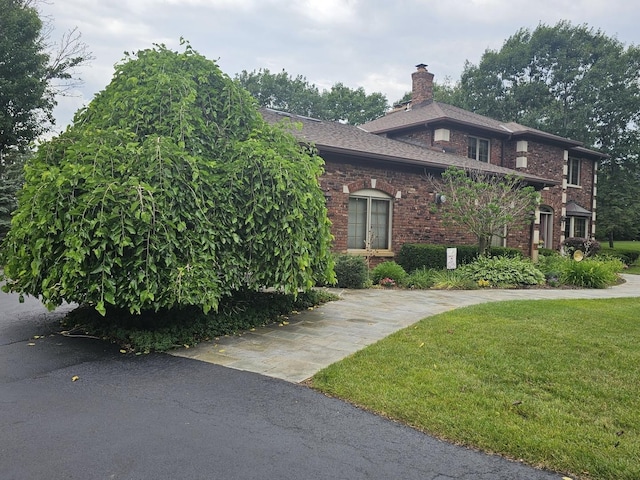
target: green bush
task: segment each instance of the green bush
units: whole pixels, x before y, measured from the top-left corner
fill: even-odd
[[[414,271],[407,275],[401,286],[406,288],[417,289],[427,289],[431,288],[434,284],[434,270],[425,268],[421,268]]]
[[[378,284],[383,278],[390,278],[398,285],[402,284],[407,275],[406,271],[400,265],[393,261],[386,261],[376,266],[371,272],[370,276],[372,284]]]
[[[584,255],[586,257],[592,257],[600,251],[601,247],[599,242],[586,238],[574,237],[570,237],[565,240],[562,244],[566,253],[572,257],[576,250],[580,250]]]
[[[567,259],[564,263],[560,279],[562,283],[583,288],[606,288],[619,282],[619,272],[623,271],[624,265],[619,259],[606,259],[588,258],[581,261],[575,261],[571,259]]]
[[[446,248],[457,248],[457,262],[458,266],[467,264],[473,262],[478,256],[478,249],[476,245],[462,245],[454,246],[423,244],[404,244],[401,248],[396,261],[404,268],[407,273],[422,268],[429,268],[439,270],[446,268]],[[518,249],[503,247],[492,247],[490,252],[491,256],[504,256],[521,258],[522,254]]]
[[[478,284],[462,271],[459,269],[448,270],[448,269],[434,271],[432,276],[433,284],[432,288],[437,289],[450,289],[469,290],[478,289]]]
[[[460,270],[475,282],[488,283],[486,286],[498,287],[507,287],[529,285],[537,285],[545,283],[545,275],[530,261],[525,259],[505,257],[479,257],[472,263],[460,267]]]
[[[335,257],[335,266],[334,268],[337,279],[337,287],[342,288],[352,288],[356,289],[365,288],[369,282],[368,271],[368,267],[364,258],[364,257],[352,255],[339,255]]]
[[[629,266],[637,262],[640,257],[640,250],[624,249],[617,248],[613,249],[607,247],[601,249],[600,253],[611,257],[611,256],[619,258],[623,263]]]
[[[540,255],[536,266],[544,275],[548,284],[553,287],[559,287],[562,283],[562,273],[565,267],[565,263],[568,261],[574,261],[555,253],[548,255]]]

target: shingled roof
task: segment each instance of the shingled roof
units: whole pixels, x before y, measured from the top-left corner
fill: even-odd
[[[389,162],[398,164],[413,165],[441,171],[451,167],[483,171],[487,173],[501,175],[515,175],[523,178],[526,182],[540,186],[557,185],[557,181],[478,161],[461,156],[413,145],[367,132],[361,128],[336,122],[329,122],[270,109],[261,109],[261,113],[266,121],[272,124],[286,122],[302,124],[302,129],[290,128],[291,133],[303,142],[315,145],[320,152],[329,152],[356,157]]]
[[[450,105],[431,100],[412,108],[398,110],[361,125],[362,129],[371,133],[380,134],[398,132],[420,126],[450,123],[494,133],[500,137],[508,137],[537,138],[550,142],[562,145],[571,150],[597,157],[606,158],[605,154],[584,148],[581,142],[549,133],[513,122],[503,122]]]

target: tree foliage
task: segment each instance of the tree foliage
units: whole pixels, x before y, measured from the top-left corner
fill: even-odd
[[[451,96],[451,102],[463,108],[506,121],[514,121],[555,134],[584,142],[587,147],[599,149],[610,156],[602,163],[598,203],[598,230],[606,232],[630,232],[629,228],[640,220],[635,202],[621,203],[619,195],[632,198],[637,192],[640,167],[640,48],[633,45],[626,47],[616,39],[585,25],[575,26],[565,20],[553,26],[541,24],[534,30],[522,29],[506,40],[500,51],[486,50],[478,65],[466,64],[456,95]],[[620,181],[626,178],[634,181]]]
[[[310,289],[317,280],[331,281],[330,235],[324,200],[318,181],[324,163],[315,153],[299,145],[290,133],[263,121],[251,96],[221,72],[215,63],[198,54],[188,44],[181,54],[160,46],[129,55],[117,67],[112,81],[85,109],[77,112],[72,127],[39,149],[35,158],[25,166],[25,185],[2,253],[8,290],[39,296],[52,308],[64,301],[93,305],[103,314],[109,305],[128,308],[132,312],[186,305],[200,305],[205,312],[218,306],[220,299],[238,290],[274,287],[291,294]]]
[[[356,125],[361,124],[379,117],[383,115],[387,108],[387,98],[382,94],[377,92],[367,95],[363,88],[352,89],[341,83],[334,84],[330,90],[319,90],[317,86],[309,83],[305,77],[300,75],[293,77],[283,70],[277,74],[271,73],[267,68],[251,72],[243,71],[234,78],[255,97],[260,106],[285,111],[290,113],[332,121],[341,121]]]
[[[444,196],[444,200],[438,208],[445,222],[460,226],[476,237],[478,244],[478,250],[481,255],[487,254],[492,237],[501,234],[505,228],[516,228],[530,223],[539,201],[539,195],[532,186],[524,186],[518,177],[502,177],[486,174],[476,170],[467,171],[452,167],[443,172],[440,181],[430,177],[430,182],[437,193]]]
[[[79,80],[74,75],[74,69],[90,60],[91,56],[76,29],[66,33],[57,46],[50,42],[51,26],[41,20],[37,8],[37,0],[0,0],[0,93],[0,159],[12,149],[24,150],[31,142],[50,128],[54,121],[52,111],[56,103],[56,94],[63,93],[66,88]]]
[[[0,241],[4,238],[10,227],[12,212],[17,208],[17,200],[16,196],[23,183],[23,169],[26,158],[32,154],[22,154],[16,151],[12,151],[5,155],[0,163]]]

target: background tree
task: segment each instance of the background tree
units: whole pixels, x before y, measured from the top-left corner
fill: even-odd
[[[599,232],[615,232],[629,236],[634,233],[629,228],[637,218],[637,201],[620,202],[622,198],[631,199],[638,186],[640,167],[638,160],[640,151],[639,133],[640,119],[640,49],[634,45],[626,47],[617,40],[584,25],[577,26],[563,20],[554,26],[541,24],[534,30],[522,29],[507,40],[499,51],[487,50],[478,65],[467,63],[451,102],[461,107],[505,121],[514,121],[552,133],[584,142],[587,147],[599,149],[611,157],[602,163],[598,203]],[[619,182],[626,174],[629,181]]]
[[[17,206],[17,200],[16,196],[23,183],[23,168],[25,161],[30,154],[22,154],[16,151],[12,151],[5,155],[0,165],[0,242],[5,237],[10,228],[11,219],[11,215]]]
[[[52,25],[42,21],[38,12],[36,0],[0,0],[0,93],[0,160],[12,149],[23,151],[35,139],[50,128],[54,122],[52,111],[56,104],[55,98],[56,94],[64,93],[68,87],[76,84],[79,80],[75,74],[75,69],[89,61],[91,56],[76,29],[64,34],[59,43],[55,45],[51,40]]]
[[[323,163],[320,157],[298,143],[291,133],[265,123],[250,95],[220,71],[217,65],[187,46],[181,54],[160,46],[128,56],[117,68],[112,81],[84,110],[79,111],[67,131],[40,147],[35,158],[25,166],[25,186],[19,194],[19,206],[1,252],[0,264],[5,264],[6,290],[40,297],[51,308],[65,301],[93,305],[104,315],[111,304],[135,312],[195,304],[207,311],[218,306],[220,299],[242,289],[257,289],[270,285],[291,294],[310,289],[318,280],[332,282],[329,224],[323,195],[318,182]]]
[[[440,180],[429,177],[434,190],[445,197],[445,201],[439,205],[438,210],[445,222],[461,227],[477,238],[479,254],[484,255],[488,253],[492,237],[503,232],[505,228],[518,228],[531,222],[536,208],[539,202],[539,195],[532,186],[523,186],[520,179],[516,177],[502,177],[485,174],[476,170],[467,171],[452,167],[443,172]]]
[[[320,91],[317,86],[308,82],[306,78],[300,75],[293,77],[284,70],[277,74],[273,74],[267,68],[251,72],[243,71],[234,78],[240,85],[251,93],[260,106],[285,111],[290,113],[332,121],[341,121],[355,125],[367,122],[383,115],[387,109],[387,98],[382,94],[377,92],[367,95],[363,88],[351,89],[340,83],[334,84],[330,90]]]

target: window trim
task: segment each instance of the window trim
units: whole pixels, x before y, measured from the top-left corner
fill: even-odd
[[[360,254],[364,255],[374,250],[378,256],[393,256],[392,247],[392,233],[393,211],[393,200],[392,196],[382,191],[375,189],[362,189],[349,194],[349,203],[352,198],[367,200],[366,221],[366,232],[371,231],[371,208],[372,200],[382,200],[388,202],[388,216],[387,221],[388,225],[387,232],[387,248],[372,248],[368,250],[365,248],[349,248],[349,213],[347,213],[347,252],[355,254]]]
[[[554,209],[547,205],[541,205],[539,208],[540,217],[539,230],[540,241],[543,242],[542,248],[553,249],[553,238]],[[544,215],[547,232],[543,232],[543,216]],[[545,238],[542,240],[543,233]]]
[[[567,163],[567,186],[576,187],[581,187],[581,176],[582,162],[580,158],[573,157],[569,157]],[[576,183],[572,182],[574,175],[576,178]],[[577,174],[573,173],[577,170]]]
[[[585,217],[581,216],[567,216],[565,222],[566,222],[565,229],[565,238],[589,238],[588,232],[589,226],[589,219]],[[584,220],[584,231],[580,235],[576,235],[575,229],[577,220]]]
[[[468,135],[468,140],[467,145],[468,149],[467,152],[467,157],[475,160],[480,162],[489,164],[491,159],[491,143],[490,139],[482,137],[472,136],[474,135]],[[486,161],[479,158],[480,154],[480,150],[479,146],[481,141],[485,141],[487,145],[487,157]],[[469,151],[471,147],[470,142],[475,139],[475,156],[471,156]]]

